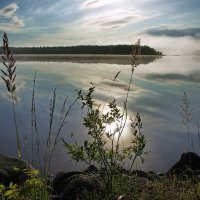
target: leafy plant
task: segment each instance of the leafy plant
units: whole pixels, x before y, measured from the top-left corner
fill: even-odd
[[[0,187],[0,199],[3,200],[29,200],[49,200],[50,195],[49,191],[49,187],[47,184],[46,180],[39,178],[39,171],[37,170],[32,170],[26,172],[29,178],[21,185],[14,184],[11,182],[8,187],[5,186],[1,184]]]
[[[68,152],[75,161],[80,161],[84,162],[89,165],[94,164],[98,166],[105,171],[105,175],[106,176],[102,177],[105,184],[105,188],[109,196],[113,198],[114,194],[113,185],[114,178],[127,161],[128,159],[132,161],[130,168],[131,171],[133,166],[136,159],[146,153],[144,149],[147,142],[145,136],[141,133],[142,125],[142,121],[140,113],[137,113],[134,119],[131,118],[132,139],[128,147],[123,146],[122,139],[124,128],[127,123],[127,103],[134,70],[138,64],[138,58],[140,51],[140,39],[134,46],[131,58],[131,74],[127,92],[124,102],[124,106],[122,112],[118,107],[115,100],[111,101],[108,105],[109,111],[104,112],[104,106],[101,111],[100,106],[95,106],[95,102],[92,96],[95,90],[95,86],[92,85],[88,90],[87,94],[84,95],[80,90],[77,94],[82,104],[82,109],[86,107],[87,111],[87,115],[83,118],[84,122],[84,125],[88,130],[87,134],[89,139],[84,141],[83,146],[76,143],[70,144],[63,140],[65,146]],[[116,128],[114,130],[110,130],[109,127],[114,124]],[[113,80],[114,82],[119,73],[119,71]],[[106,100],[108,99],[106,96]]]

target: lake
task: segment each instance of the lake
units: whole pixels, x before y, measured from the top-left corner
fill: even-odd
[[[158,172],[165,171],[180,158],[181,153],[189,150],[187,136],[187,130],[182,121],[180,110],[181,99],[185,91],[192,106],[192,121],[190,125],[190,134],[193,139],[193,143],[190,149],[198,153],[200,152],[197,123],[200,122],[200,57],[196,56],[164,56],[159,58],[152,56],[144,56],[134,73],[128,101],[128,116],[134,116],[137,112],[141,113],[143,120],[143,126],[142,133],[147,137],[148,143],[146,149],[150,153],[145,159],[144,165],[139,161],[136,163],[135,168],[146,170],[152,170]],[[16,105],[17,121],[21,138],[24,146],[28,146],[27,151],[31,156],[31,143],[29,138],[31,133],[31,105],[33,82],[35,71],[37,72],[35,91],[35,98],[37,119],[38,133],[40,140],[40,149],[43,153],[49,127],[49,112],[50,98],[52,97],[54,89],[56,88],[56,97],[55,122],[52,130],[56,130],[58,120],[61,107],[66,96],[68,97],[67,102],[68,107],[76,97],[76,90],[86,91],[90,86],[91,81],[96,87],[94,97],[98,104],[105,101],[108,92],[115,74],[119,71],[121,72],[114,83],[109,96],[109,100],[115,98],[118,105],[122,107],[126,93],[127,87],[131,72],[130,60],[128,56],[113,56],[59,55],[29,55],[27,56],[17,55],[17,76],[16,80],[17,84],[17,94],[19,101]],[[0,80],[0,153],[16,156],[16,142],[12,108],[12,104],[6,90],[2,80]],[[71,142],[71,133],[74,133],[74,138],[79,142],[86,138],[86,130],[83,125],[83,117],[86,113],[81,110],[80,102],[77,102],[69,116],[60,137]],[[66,171],[83,169],[85,166],[80,163],[76,163],[71,160],[64,149],[62,142],[60,141],[56,149],[56,154],[53,163],[53,173],[62,170]],[[126,127],[124,137],[124,142],[128,142],[128,137],[129,127]],[[25,158],[25,152],[23,152],[23,158]],[[1,70],[4,66],[1,63]]]

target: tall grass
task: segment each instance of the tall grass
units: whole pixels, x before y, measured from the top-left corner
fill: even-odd
[[[186,92],[184,92],[182,97],[181,99],[181,103],[180,107],[181,109],[181,113],[182,121],[185,127],[186,127],[187,133],[188,147],[188,151],[191,151],[191,146],[194,153],[194,145],[193,138],[190,132],[190,127],[192,120],[192,111],[193,109],[191,108],[191,104]]]
[[[65,99],[60,110],[60,117],[57,125],[55,121],[56,97],[56,88],[54,89],[52,98],[50,99],[49,116],[49,126],[46,140],[46,144],[44,156],[43,161],[43,167],[42,165],[41,159],[40,144],[41,144],[39,134],[38,125],[37,110],[35,94],[36,92],[36,85],[37,73],[36,71],[34,76],[33,83],[31,103],[31,131],[30,138],[27,138],[29,134],[25,134],[24,142],[25,146],[25,151],[27,162],[29,159],[32,165],[42,170],[42,167],[45,176],[49,175],[51,170],[51,166],[55,151],[58,141],[59,143],[60,135],[66,123],[67,119],[72,111],[74,106],[78,99],[78,97],[73,100],[70,104],[67,97]],[[2,78],[5,84],[7,90],[12,98],[12,105],[14,122],[15,128],[17,148],[17,152],[18,158],[21,158],[21,153],[22,149],[21,144],[17,123],[15,104],[17,101],[17,97],[15,93],[16,89],[16,85],[15,81],[16,75],[16,60],[11,53],[9,46],[8,38],[6,33],[4,33],[3,40],[3,49],[2,62],[6,70],[1,69],[2,74]],[[29,158],[28,153],[28,149],[32,150],[31,151],[30,160]],[[28,147],[29,143],[27,142],[30,141],[30,146]],[[54,126],[58,127],[54,130]],[[67,102],[69,104],[67,107]]]
[[[11,94],[12,100],[12,106],[14,122],[15,127],[15,131],[17,143],[17,152],[18,158],[21,158],[21,149],[20,138],[17,124],[16,111],[15,106],[16,98],[17,98],[15,93],[16,87],[15,81],[16,75],[16,67],[15,63],[16,61],[13,55],[12,55],[9,47],[8,38],[6,34],[7,33],[4,33],[3,40],[3,49],[2,62],[6,69],[4,70],[1,69],[2,74],[2,78],[4,82],[8,92]]]
[[[31,145],[31,158],[32,164],[33,164],[41,170],[42,170],[41,162],[40,147],[40,139],[38,133],[38,125],[37,116],[36,105],[35,94],[36,84],[37,72],[35,72],[35,75],[33,81],[32,97],[31,102],[31,140],[32,138]]]

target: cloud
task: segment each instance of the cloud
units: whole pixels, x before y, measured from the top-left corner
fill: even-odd
[[[77,22],[78,23],[83,25],[81,26],[86,28],[84,29],[95,30],[106,30],[120,28],[130,24],[134,24],[144,20],[145,19],[149,18],[149,16],[146,16],[142,13],[137,12],[133,10],[128,10],[114,9],[116,10],[108,11],[103,13],[97,14],[93,14],[85,16],[84,18]]]
[[[17,9],[19,8],[16,3],[14,3],[7,5],[7,6],[1,9],[0,10],[0,17],[9,17],[13,16]]]
[[[34,17],[44,17],[49,16],[49,19],[52,19],[52,14],[53,16],[53,18],[58,18],[56,17],[61,16],[62,18],[71,14],[75,14],[75,8],[77,8],[77,6],[76,2],[71,3],[70,1],[63,0],[59,0],[59,1],[48,5],[48,7],[46,4],[42,4],[38,7],[34,8],[31,8],[31,13],[32,13]]]
[[[18,26],[24,27],[23,26],[25,25],[23,20],[18,18],[17,16],[13,16],[11,19],[11,24]]]
[[[82,4],[81,4],[80,8],[83,9],[90,9],[99,7],[107,4],[111,2],[112,2],[112,0],[108,1],[109,0],[87,0],[87,1]]]
[[[196,39],[200,39],[200,27],[189,27],[179,28],[177,27],[173,28],[173,27],[171,28],[167,26],[163,26],[159,27],[152,28],[145,30],[145,33],[151,35],[156,36],[160,36],[177,37],[191,37]]]
[[[0,91],[0,97],[2,97],[7,100],[11,102],[13,101],[13,98],[11,93],[7,91]],[[25,81],[20,81],[22,82],[17,82],[16,85],[16,91],[17,93],[23,89],[25,87],[26,83]],[[14,102],[17,103],[21,101],[21,98],[19,96],[15,95],[14,96]]]
[[[160,81],[161,82],[174,82],[181,81],[195,83],[200,83],[200,71],[195,71],[187,75],[174,73],[164,74],[150,74],[146,76],[147,79]]]
[[[123,82],[118,80],[114,82],[113,80],[103,80],[105,81],[101,81],[99,84],[104,87],[101,88],[105,88],[105,86],[113,87],[118,89],[121,90],[119,89],[126,91],[127,91],[128,87],[128,85],[127,84]],[[132,88],[131,90],[133,90]]]
[[[16,17],[16,12],[19,7],[18,6],[16,3],[13,3],[8,5],[3,8],[0,9],[0,16],[1,18],[5,18],[4,22],[0,23],[0,31],[5,32],[14,32],[16,33],[20,31],[20,28],[25,26],[24,21],[17,16]],[[8,20],[10,21],[7,21]]]
[[[100,2],[102,1],[100,0],[88,0],[90,1],[86,1],[86,2],[82,4],[83,9],[85,6],[85,8],[89,8],[93,6],[94,6]]]
[[[45,10],[41,8],[37,8],[36,11],[35,9],[33,13],[36,14],[44,14],[45,12]]]

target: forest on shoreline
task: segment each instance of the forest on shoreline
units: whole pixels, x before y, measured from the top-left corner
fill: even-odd
[[[12,47],[10,48],[13,54],[102,54],[125,55],[129,55],[132,50],[133,46],[134,45],[107,45],[103,46],[91,45],[80,45],[78,46],[68,46],[48,47]],[[145,45],[146,46],[141,46],[141,55],[164,55],[160,52],[150,47]],[[2,48],[1,48],[0,52],[1,54],[3,53]]]

